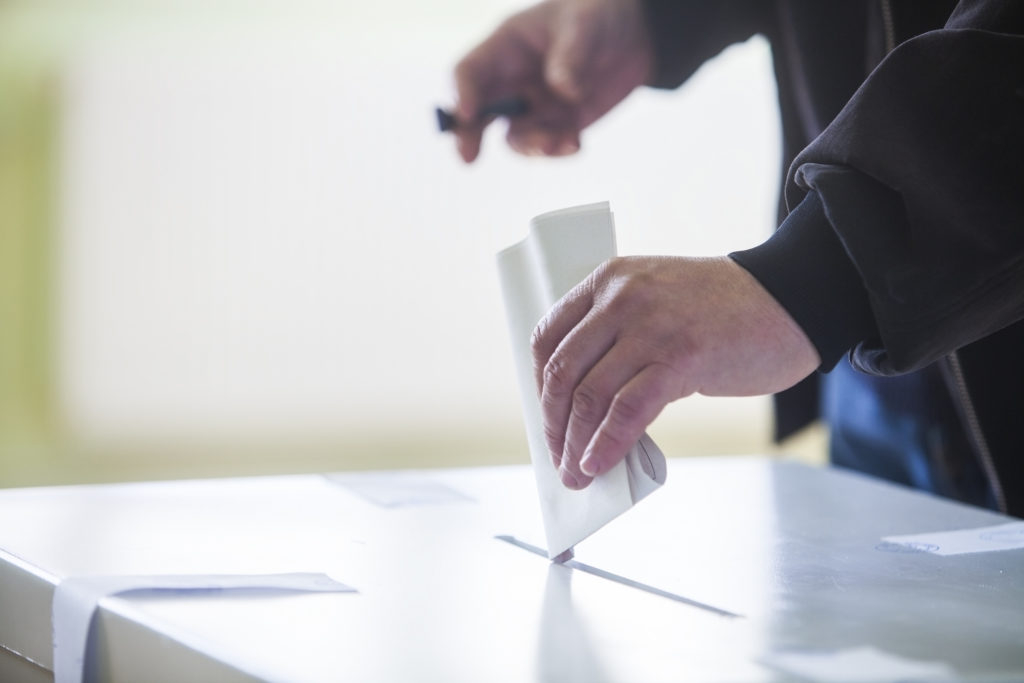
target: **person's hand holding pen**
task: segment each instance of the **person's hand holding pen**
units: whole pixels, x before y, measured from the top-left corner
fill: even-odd
[[[580,148],[580,132],[607,112],[648,77],[653,59],[640,0],[547,0],[507,19],[485,40],[460,61],[455,70],[457,101],[450,127],[456,135],[459,154],[468,164],[478,157],[484,128],[495,118],[487,110],[496,103],[506,103],[495,111],[499,112],[511,102],[518,115],[509,116],[508,144],[521,154],[558,156],[574,153]]]

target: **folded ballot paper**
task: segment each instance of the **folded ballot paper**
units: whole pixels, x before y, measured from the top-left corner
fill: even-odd
[[[664,455],[648,436],[644,435],[620,464],[599,476],[585,489],[576,492],[563,486],[549,456],[543,431],[541,411],[534,375],[530,339],[534,327],[558,300],[602,263],[616,254],[613,217],[608,203],[604,202],[560,210],[537,216],[531,221],[529,234],[524,240],[499,252],[497,260],[533,468],[537,484],[549,558],[557,557],[627,510],[662,484],[665,480],[666,466]]]

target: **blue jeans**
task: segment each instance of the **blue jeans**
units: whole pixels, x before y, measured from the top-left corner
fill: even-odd
[[[979,506],[994,508],[995,504],[987,481],[963,430],[955,404],[937,366],[933,365],[916,372],[895,377],[876,377],[857,372],[844,359],[822,380],[822,412],[830,428],[830,459],[833,464]]]

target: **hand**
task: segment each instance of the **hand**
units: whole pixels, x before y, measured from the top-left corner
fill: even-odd
[[[454,114],[461,124],[455,130],[459,153],[468,164],[479,155],[483,131],[490,121],[475,121],[481,106],[507,97],[524,96],[529,104],[529,112],[510,121],[506,140],[514,150],[527,155],[566,155],[579,150],[581,131],[608,111],[648,77],[653,60],[641,0],[547,0],[505,20],[494,33],[461,60],[454,71],[458,101]]]
[[[817,352],[802,330],[776,300],[743,268],[728,258],[634,257],[609,260],[560,300],[534,331],[532,344],[548,449],[566,487],[585,488],[595,476],[618,464],[668,402],[693,394],[741,396],[772,393],[789,387],[815,370],[820,363]]]

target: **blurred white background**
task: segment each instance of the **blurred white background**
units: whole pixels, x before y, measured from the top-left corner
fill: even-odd
[[[523,462],[528,461],[493,254],[524,235],[532,215],[571,205],[609,200],[616,217],[620,254],[721,254],[762,241],[773,227],[779,168],[779,136],[769,49],[759,37],[725,51],[676,92],[641,91],[585,133],[581,154],[558,160],[515,157],[504,145],[500,123],[489,135],[480,161],[469,167],[459,161],[451,138],[436,131],[432,107],[452,103],[451,71],[458,59],[522,2],[449,0],[390,3],[137,1],[48,2],[34,0],[0,7],[0,40],[14,37],[0,60],[35,54],[54,115],[52,157],[52,230],[52,411],[62,459],[77,458],[117,479],[117,467],[147,475]],[[668,455],[769,450],[769,400],[691,398],[672,405],[650,431]]]

